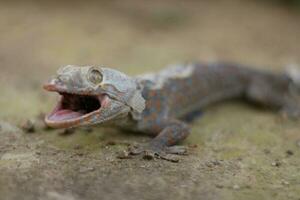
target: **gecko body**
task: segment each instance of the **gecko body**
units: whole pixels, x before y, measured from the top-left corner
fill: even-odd
[[[66,128],[91,125],[114,126],[118,128],[130,130],[148,134],[155,137],[148,143],[129,148],[130,154],[137,155],[142,153],[169,160],[169,154],[184,154],[187,148],[175,145],[184,139],[190,134],[189,127],[185,121],[190,115],[197,112],[214,103],[230,99],[243,99],[276,110],[281,111],[292,117],[300,117],[299,98],[299,85],[300,75],[297,70],[291,70],[287,73],[273,73],[228,63],[214,63],[212,64],[191,64],[171,66],[157,73],[143,75],[131,77],[119,71],[103,67],[88,66],[82,67],[70,65],[58,70],[57,75],[44,85],[45,90],[58,92],[61,97],[57,105],[51,113],[47,115],[45,121],[49,126],[57,128]]]

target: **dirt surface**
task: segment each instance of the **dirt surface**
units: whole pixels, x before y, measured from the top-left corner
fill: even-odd
[[[299,122],[284,119],[277,114],[238,102],[225,103],[209,108],[201,118],[191,124],[193,134],[182,144],[190,146],[190,155],[181,157],[179,164],[160,160],[147,161],[140,158],[118,160],[117,153],[127,148],[127,143],[149,141],[148,137],[105,128],[79,129],[68,132],[44,129],[39,115],[50,110],[56,100],[56,95],[44,92],[41,88],[42,83],[60,66],[68,64],[105,64],[133,75],[149,71],[156,71],[168,64],[193,60],[209,61],[216,60],[226,60],[251,65],[270,70],[282,70],[286,64],[300,63],[300,11],[269,2],[238,0],[216,0],[208,1],[111,1],[100,3],[68,1],[63,3],[55,2],[50,3],[24,2],[0,3],[0,136],[0,199],[47,199],[51,200],[104,199],[277,199],[300,199],[300,143]],[[21,130],[24,126],[31,133]],[[32,120],[33,128],[26,120]]]

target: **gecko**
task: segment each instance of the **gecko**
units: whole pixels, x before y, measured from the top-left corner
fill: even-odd
[[[173,154],[181,155],[186,154],[188,148],[177,144],[182,141],[191,133],[187,120],[190,116],[200,112],[208,106],[221,101],[236,99],[240,99],[278,111],[292,118],[299,118],[300,114],[300,72],[295,68],[277,73],[229,63],[188,63],[170,66],[158,72],[135,76],[129,76],[117,70],[103,66],[84,66],[68,65],[60,68],[55,76],[50,79],[43,87],[48,91],[57,92],[60,97],[56,106],[45,118],[45,123],[49,126],[55,128],[66,128],[96,125],[114,127],[124,130],[128,130],[149,135],[153,138],[150,142],[136,145],[131,145],[127,152],[131,155],[141,155],[145,157],[166,159],[171,161],[174,159]]]

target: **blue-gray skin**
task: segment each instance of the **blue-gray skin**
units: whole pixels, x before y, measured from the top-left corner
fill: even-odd
[[[50,127],[65,128],[98,124],[104,126],[113,126],[123,129],[135,131],[152,135],[155,138],[146,144],[136,145],[129,148],[129,154],[134,155],[142,154],[148,157],[155,157],[172,161],[178,161],[168,154],[186,154],[186,148],[182,146],[174,146],[189,135],[189,128],[185,121],[188,117],[207,106],[220,101],[239,98],[279,111],[293,118],[299,118],[300,114],[299,97],[300,91],[300,74],[298,70],[293,69],[286,73],[274,73],[257,70],[232,64],[222,63],[218,64],[193,64],[173,66],[155,74],[150,74],[134,77],[130,77],[118,71],[102,67],[90,67],[67,66],[59,70],[58,74],[45,85],[45,89],[65,94],[73,94],[64,101],[65,105],[55,110],[69,109],[67,118],[54,112],[46,117],[46,122]],[[71,103],[70,98],[76,99],[78,95],[96,97],[101,102],[101,107],[91,112],[78,113],[80,103]]]

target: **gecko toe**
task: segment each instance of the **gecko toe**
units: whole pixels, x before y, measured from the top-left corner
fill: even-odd
[[[178,160],[180,160],[178,156],[169,154],[160,154],[159,153],[158,158],[164,160],[171,162],[175,162],[176,163],[180,161]]]
[[[136,145],[131,145],[128,150],[129,154],[129,155],[134,156],[141,155],[143,159],[148,160],[160,159],[172,162],[179,162],[179,158],[178,155],[186,155],[187,153],[187,148],[183,146],[175,146],[163,148],[158,148],[157,146],[153,146],[149,144],[140,144]],[[178,154],[176,155],[171,155],[173,154]]]
[[[155,158],[164,160],[172,162],[179,162],[179,160],[178,156],[172,155],[169,154],[163,151],[155,151],[151,150],[148,150],[144,151],[143,159],[150,160],[156,159]]]
[[[165,151],[166,151],[167,154],[172,154],[183,155],[187,155],[188,153],[188,148],[184,146],[169,146],[171,147],[167,147]]]
[[[128,149],[129,154],[132,155],[138,155],[144,152],[144,148],[140,145],[131,145]]]
[[[147,150],[144,152],[143,159],[150,160],[154,159],[156,157],[156,153],[152,151]]]

